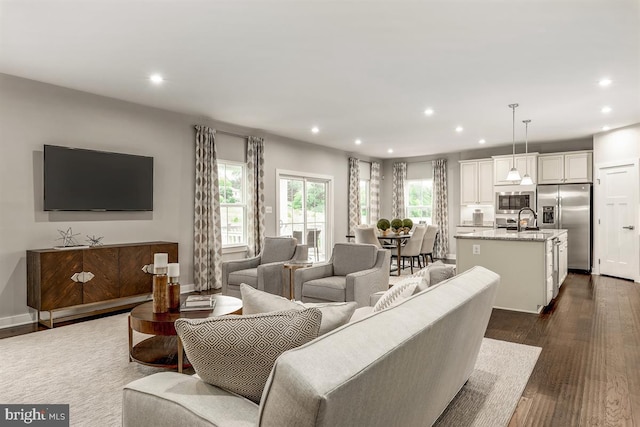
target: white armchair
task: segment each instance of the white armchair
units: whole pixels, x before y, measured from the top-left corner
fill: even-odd
[[[274,294],[282,295],[283,289],[289,287],[289,275],[283,275],[283,264],[288,261],[298,260],[303,261],[308,258],[308,247],[304,245],[298,245],[296,239],[291,237],[265,237],[263,250],[259,255],[251,258],[222,262],[222,294],[241,298],[240,289],[240,284],[245,283],[257,289]]]

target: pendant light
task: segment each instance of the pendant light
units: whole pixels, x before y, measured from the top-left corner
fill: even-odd
[[[520,184],[521,185],[532,185],[534,184],[532,179],[528,173],[528,162],[526,158],[525,160],[525,173]],[[523,123],[525,123],[525,154],[528,154],[528,124],[532,121],[529,119],[525,120],[523,120]]]
[[[506,180],[509,181],[520,181],[521,177],[515,165],[515,110],[518,106],[518,104],[509,104],[509,107],[512,108],[513,113],[512,124],[513,133],[512,134],[513,156],[513,162],[512,167],[508,173]]]

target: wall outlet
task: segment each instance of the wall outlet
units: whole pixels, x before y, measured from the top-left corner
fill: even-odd
[[[480,253],[480,245],[478,244],[474,244],[472,247],[473,254],[475,255],[479,255]]]
[[[273,211],[272,206],[265,206],[265,213],[267,214],[271,214]]]

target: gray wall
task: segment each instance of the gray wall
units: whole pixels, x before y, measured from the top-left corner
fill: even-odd
[[[334,177],[334,241],[343,241],[347,230],[348,153],[271,135],[205,118],[170,112],[6,75],[0,75],[0,327],[27,321],[31,318],[26,303],[26,250],[51,247],[57,244],[58,230],[72,227],[82,242],[89,235],[104,236],[103,243],[108,244],[162,240],[178,241],[183,284],[193,284],[192,248],[194,167],[194,124],[202,124],[240,134],[265,137],[266,204],[274,207],[274,214],[267,214],[266,235],[275,235],[275,168],[330,175]],[[49,144],[154,156],[154,211],[149,213],[99,212],[43,212],[42,207],[42,152],[44,144]],[[220,159],[244,161],[245,152],[243,138],[219,134],[216,142]]]

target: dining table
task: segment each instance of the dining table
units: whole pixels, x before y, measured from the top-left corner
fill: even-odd
[[[402,246],[405,240],[411,237],[411,233],[400,234],[396,233],[390,233],[386,235],[378,234],[377,233],[377,237],[383,247],[388,248],[391,246],[395,245],[397,258],[397,276],[401,276],[400,259],[401,261]],[[350,241],[355,238],[355,235],[346,235],[345,237]],[[388,242],[392,242],[392,244],[384,244]]]

